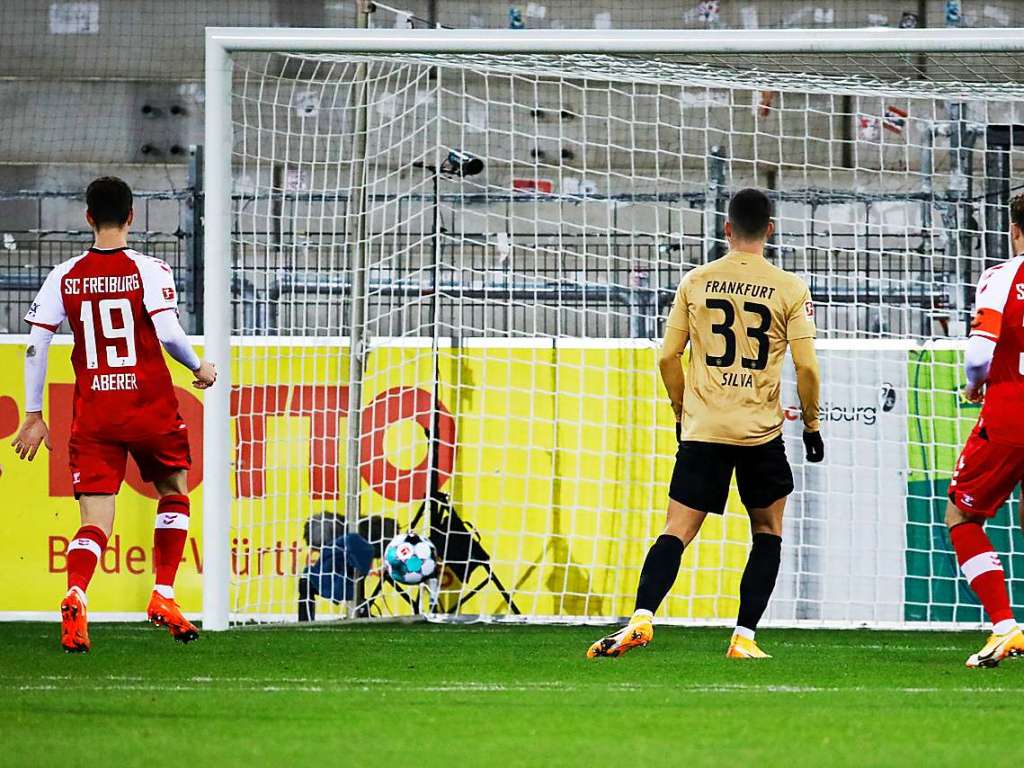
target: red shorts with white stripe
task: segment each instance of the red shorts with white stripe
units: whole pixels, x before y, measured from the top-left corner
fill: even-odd
[[[180,422],[172,431],[129,440],[106,440],[93,436],[76,435],[73,431],[69,444],[69,461],[75,498],[83,494],[117,494],[124,479],[128,453],[135,460],[143,480],[149,482],[163,480],[178,470],[191,468],[191,458],[187,429],[184,422]]]
[[[983,425],[979,422],[971,433],[959,458],[949,486],[949,498],[956,507],[968,515],[991,518],[1008,499],[1016,486],[1024,480],[1024,447],[995,443],[990,441]]]

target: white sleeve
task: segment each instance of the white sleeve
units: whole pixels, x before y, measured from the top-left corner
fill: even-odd
[[[25,321],[35,326],[39,326],[53,332],[57,330],[66,317],[66,313],[60,287],[60,280],[67,271],[57,267],[50,272],[40,289],[25,316]]]
[[[1020,266],[1019,259],[1013,259],[985,270],[979,280],[975,300],[975,311],[971,324],[965,358],[965,372],[969,383],[976,388],[981,386],[987,380],[994,352],[1001,333],[1003,314],[1014,279]]]
[[[148,313],[152,316],[167,310],[177,310],[177,294],[173,274],[169,265],[161,260],[139,254],[136,261],[143,284],[143,302]]]
[[[29,334],[29,339],[25,355],[25,412],[41,412],[43,408],[43,397],[47,368],[49,348],[54,332],[41,325],[33,325]]]
[[[991,364],[996,346],[996,342],[982,335],[972,334],[968,341],[965,356],[965,368],[968,381],[972,387],[977,388],[987,381]]]
[[[159,312],[151,317],[159,340],[166,351],[177,361],[192,371],[198,370],[201,363],[179,322],[177,314],[169,312]]]

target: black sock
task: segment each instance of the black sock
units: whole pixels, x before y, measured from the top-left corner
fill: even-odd
[[[766,533],[754,533],[753,544],[742,578],[740,588],[740,605],[737,622],[737,626],[754,631],[764,612],[774,589],[780,565],[782,537]]]
[[[672,535],[662,534],[651,547],[645,559],[638,584],[635,610],[647,610],[654,614],[670,590],[677,576],[684,547],[680,539]]]

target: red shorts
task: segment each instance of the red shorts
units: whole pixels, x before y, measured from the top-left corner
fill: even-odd
[[[970,515],[992,518],[1006,501],[1016,486],[1024,480],[1024,447],[991,442],[984,428],[979,425],[974,428],[959,458],[949,486],[949,498],[958,509]]]
[[[92,436],[76,435],[73,431],[69,443],[69,464],[72,475],[72,484],[76,498],[83,494],[117,494],[125,476],[127,457],[129,452],[139,468],[142,479],[147,482],[161,481],[178,470],[191,468],[191,460],[187,428],[183,422],[172,431],[129,440],[107,440]]]

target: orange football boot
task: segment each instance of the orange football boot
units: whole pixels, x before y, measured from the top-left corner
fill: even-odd
[[[731,639],[726,655],[730,659],[765,659],[772,657],[760,649],[754,639],[749,639],[735,633]]]
[[[644,647],[650,643],[654,634],[652,618],[647,615],[632,618],[627,626],[620,630],[596,641],[590,646],[586,654],[588,659],[594,659],[600,657],[618,658],[634,648]]]
[[[157,592],[153,591],[147,610],[147,617],[155,626],[166,626],[174,639],[183,643],[187,643],[197,639],[199,635],[197,628],[184,617],[178,604],[172,599],[165,598]]]
[[[966,662],[967,668],[987,668],[996,667],[1004,658],[1024,656],[1024,634],[1019,627],[1015,627],[1010,631],[1002,635],[993,633],[989,637],[984,647],[978,652],[970,656]]]
[[[66,653],[79,653],[88,652],[91,646],[88,631],[86,606],[77,588],[71,588],[60,604],[61,620],[61,645]]]

